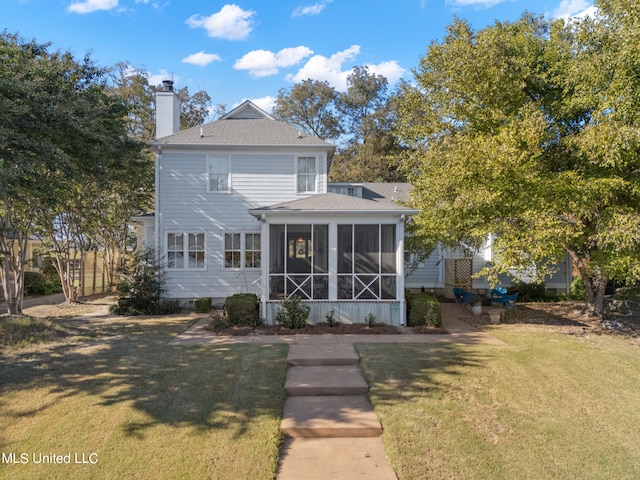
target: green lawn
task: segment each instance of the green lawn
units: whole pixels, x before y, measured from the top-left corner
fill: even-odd
[[[0,451],[6,456],[0,465],[0,478],[30,479],[107,478],[135,479],[164,478],[269,479],[275,475],[280,441],[280,423],[284,401],[283,387],[286,368],[286,346],[227,346],[170,347],[165,344],[173,335],[187,327],[191,319],[175,317],[163,319],[143,319],[100,322],[88,329],[68,319],[45,325],[47,331],[54,330],[66,334],[52,343],[29,343],[20,349],[5,348],[0,351]],[[46,454],[71,455],[71,464],[34,464],[41,454]],[[8,453],[15,453],[17,462],[26,454],[27,464],[8,464]],[[77,461],[98,461],[94,464],[73,463]]]
[[[640,346],[620,337],[580,337],[521,329],[498,328],[489,331],[505,342],[507,346],[417,345],[361,344],[357,346],[366,376],[371,386],[371,400],[384,427],[383,441],[400,480],[421,479],[640,479]]]

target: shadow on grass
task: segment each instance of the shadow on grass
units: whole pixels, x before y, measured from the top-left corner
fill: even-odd
[[[371,390],[372,401],[378,405],[393,404],[414,399],[418,397],[437,396],[450,392],[452,385],[439,380],[443,374],[457,376],[462,374],[463,370],[477,369],[479,373],[489,356],[472,347],[446,343],[448,344],[405,344],[401,345],[383,344],[358,344],[357,347],[363,372]]]
[[[284,400],[283,384],[286,372],[286,345],[237,345],[217,348],[209,346],[185,347],[171,347],[166,344],[173,336],[188,325],[188,318],[134,319],[124,318],[113,321],[88,320],[93,326],[77,321],[67,325],[70,335],[84,335],[71,343],[43,344],[26,349],[0,352],[0,392],[27,392],[35,387],[45,389],[51,396],[51,405],[65,399],[87,394],[97,398],[93,405],[108,407],[125,403],[144,414],[141,421],[123,424],[124,433],[133,436],[144,436],[146,430],[155,425],[190,426],[203,431],[210,429],[232,429],[234,435],[242,435],[253,418],[262,414],[274,419],[280,417]],[[46,404],[34,410],[21,410],[18,404],[9,413],[15,417],[33,416],[51,406]]]

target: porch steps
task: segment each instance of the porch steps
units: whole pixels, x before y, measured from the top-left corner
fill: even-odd
[[[288,365],[293,366],[324,366],[337,365],[341,366],[352,365],[358,365],[359,358],[352,344],[341,344],[299,345],[295,344],[290,346],[287,361]]]
[[[286,398],[281,426],[285,439],[281,450],[277,480],[286,480],[340,478],[361,478],[371,480],[397,480],[380,438],[382,428],[368,397],[368,388],[359,368],[359,359],[353,345],[307,345],[290,345],[288,360],[289,366],[285,383]]]
[[[291,345],[287,359],[289,366],[285,383],[285,391],[288,396],[285,405],[281,429],[286,436],[296,438],[325,438],[376,437],[381,434],[382,429],[367,396],[368,386],[361,373],[358,363],[359,359],[352,344],[342,345]]]
[[[281,428],[284,435],[293,438],[342,438],[365,437],[377,437],[381,435],[382,429],[378,420],[367,397],[363,395],[357,396],[296,396],[290,397],[286,400]]]

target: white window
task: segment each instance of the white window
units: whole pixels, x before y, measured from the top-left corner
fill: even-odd
[[[205,269],[205,233],[167,233],[167,267],[170,269]]]
[[[246,233],[245,236],[245,268],[260,268],[261,264],[261,239],[259,233]]]
[[[224,233],[224,268],[229,269],[239,269],[243,268],[250,269],[259,269],[261,265],[261,237],[260,233]]]
[[[208,192],[230,192],[230,161],[228,155],[223,155],[221,156],[208,156]]]
[[[316,193],[317,173],[316,157],[298,157],[297,164],[296,189],[297,193]]]
[[[240,268],[241,264],[241,256],[242,252],[241,245],[241,233],[225,233],[224,248],[225,268]]]

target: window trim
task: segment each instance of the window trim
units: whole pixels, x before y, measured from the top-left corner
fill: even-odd
[[[203,231],[180,231],[170,230],[165,232],[165,245],[164,249],[167,258],[166,269],[170,271],[207,271],[207,234]],[[189,267],[189,235],[203,235],[202,250],[195,250],[195,252],[203,252],[203,267]],[[181,252],[183,256],[183,267],[171,267],[168,260],[169,253],[176,253]],[[169,250],[169,235],[180,236],[182,237],[182,250]]]
[[[295,186],[294,186],[296,194],[311,194],[318,193],[319,169],[319,157],[316,155],[297,155],[295,163]],[[299,182],[298,181],[301,174],[307,177],[311,175],[307,173],[299,173],[299,164],[301,159],[309,159],[314,158],[315,169],[314,178],[314,190],[299,190],[298,186]]]
[[[232,181],[231,170],[231,156],[228,154],[207,154],[206,163],[206,189],[207,193],[218,194],[230,194],[232,191],[232,186],[231,179]],[[217,190],[211,189],[211,174],[210,170],[212,161],[218,158],[226,158],[227,162],[227,190]]]

